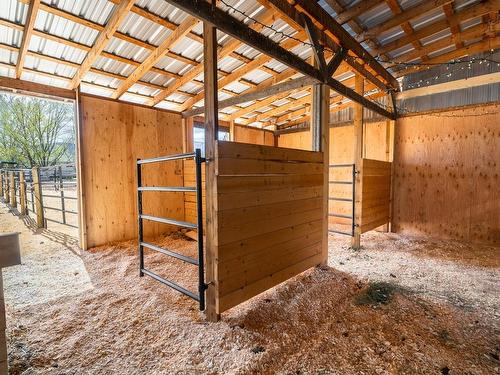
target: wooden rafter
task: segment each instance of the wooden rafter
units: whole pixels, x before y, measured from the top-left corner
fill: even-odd
[[[457,36],[460,32],[461,31],[459,23],[453,18],[454,12],[453,2],[444,5],[443,10],[445,14],[449,24],[450,30],[453,36]],[[463,41],[459,40],[456,40],[455,43],[456,48],[458,49],[463,47]]]
[[[23,35],[19,51],[18,56],[16,67],[16,77],[18,80],[21,76],[26,56],[33,31],[35,22],[40,4],[40,0],[32,0],[29,6],[26,20],[23,32]]]
[[[17,92],[35,93],[46,96],[52,96],[60,98],[71,99],[75,99],[75,92],[71,90],[45,85],[34,82],[25,81],[23,80],[0,76],[0,87],[5,89],[14,90]]]
[[[289,102],[283,105],[276,106],[264,112],[260,112],[256,114],[249,118],[241,119],[239,123],[247,125],[255,122],[259,122],[272,117],[283,114],[291,109],[293,109],[310,103],[311,101],[310,89],[308,89],[307,94],[299,98],[295,99],[291,97],[286,98]]]
[[[155,96],[148,104],[153,105],[157,104],[175,92],[181,87],[192,80],[203,72],[203,64],[199,64],[192,69],[187,73],[183,75],[181,79],[177,80]],[[218,58],[221,59],[228,55],[242,44],[238,39],[233,39],[218,51]],[[267,11],[258,18],[259,22],[265,24],[274,19],[274,12]],[[259,24],[255,24],[249,27],[257,31],[263,27]],[[183,107],[185,111],[186,106]]]
[[[122,95],[133,85],[161,59],[165,54],[171,48],[189,32],[190,32],[192,28],[198,24],[198,20],[194,17],[188,16],[179,26],[176,30],[175,30],[143,61],[125,81],[123,81],[113,94],[113,98],[118,98]]]
[[[218,82],[218,86],[221,88],[226,86],[235,81],[241,78],[250,72],[259,68],[268,62],[272,60],[272,58],[262,53],[261,55],[250,62],[241,66],[241,67],[235,70],[230,74],[228,76],[224,77]],[[204,98],[204,91],[202,91],[194,97],[185,102],[182,106],[182,110],[186,110],[192,107],[196,103]],[[298,45],[300,42],[292,39],[288,39],[280,45],[284,48],[288,50]],[[297,39],[305,38],[305,34],[304,33],[297,35]]]
[[[377,50],[371,52],[375,54],[383,54],[400,48],[412,42],[413,41],[425,38],[449,28],[450,22],[462,22],[488,13],[496,10],[497,12],[500,8],[500,1],[497,0],[493,1],[488,0],[484,3],[478,3],[456,12],[452,17],[439,20],[421,28],[412,34],[395,40],[382,46]]]
[[[500,47],[500,37],[493,37],[495,38],[490,38],[480,41],[450,52],[439,55],[428,60],[425,62],[429,64],[444,63],[465,56],[477,54],[486,51],[495,49]],[[405,75],[411,73],[424,69],[424,68],[420,66],[417,66],[402,70],[401,70],[395,74],[396,77],[400,77]]]
[[[104,29],[104,26],[53,6],[47,4],[41,3],[40,8],[42,10],[100,32]],[[160,18],[153,13],[145,10],[134,5],[132,11],[139,15],[168,29],[175,31],[179,26],[165,19]],[[116,31],[114,37],[150,51],[154,51],[157,46],[123,33]],[[196,61],[169,50],[165,53],[167,57],[191,65],[196,66],[200,64]],[[139,62],[116,55],[110,54],[102,51],[101,55],[107,58],[113,59],[132,66],[140,66]],[[153,67],[151,71],[155,73],[174,78],[182,77],[177,74]],[[234,51],[231,51],[228,55],[243,62],[247,62],[252,60]],[[202,37],[199,35],[190,31],[186,36],[195,41],[202,43]],[[203,85],[201,81],[193,80],[191,82],[201,86]],[[51,38],[49,33],[44,35],[37,35],[46,38]],[[219,70],[219,74],[224,76],[229,73]],[[28,4],[30,0],[18,0]],[[113,0],[114,3],[118,4],[120,0]],[[78,48],[78,45],[73,44],[72,47]],[[268,69],[269,74],[274,72],[270,69]],[[242,80],[244,84],[249,83]]]
[[[377,45],[377,40],[365,39],[372,53],[384,57],[384,54],[407,44],[412,43],[416,49],[398,58],[402,62],[415,60],[455,44],[457,50],[433,57],[432,61],[441,61],[447,58],[455,58],[497,47],[498,36],[498,12],[500,8],[500,0],[486,0],[454,11],[452,1],[433,0],[405,10],[395,10],[396,15],[388,21],[364,32],[363,27],[356,18],[360,15],[385,1],[393,8],[400,4],[395,0],[369,0],[357,2],[354,6],[339,10],[338,0],[326,0],[337,13],[335,20],[339,23],[347,23],[361,37],[365,37],[375,30],[387,30],[399,26],[404,30],[409,20],[420,17],[425,13],[441,7],[447,17],[415,31],[405,31],[406,35],[384,46]],[[231,82],[235,79],[250,87],[242,93],[246,95],[254,90],[259,91],[266,87],[290,78],[296,71],[290,67],[280,74],[234,51],[242,43],[234,38],[233,50],[226,55],[244,62],[238,73],[219,71],[219,83]],[[101,32],[107,27],[62,10],[46,3],[40,3],[39,9],[69,20]],[[94,48],[33,28],[31,34],[89,52]],[[254,65],[274,76],[260,84],[244,80],[243,68],[250,63],[249,72]],[[132,5],[131,11],[154,22],[175,31],[178,25],[136,5]],[[232,119],[245,114],[274,99],[286,97],[282,92],[276,97],[259,100],[246,108],[236,107],[237,111],[226,117]],[[144,48],[153,52],[159,47],[115,30],[114,37]],[[316,3],[303,0],[287,0],[288,4],[293,4],[296,11],[305,13],[312,17],[316,26],[321,27],[317,19],[307,11],[307,7],[316,7]],[[76,69],[82,68],[76,63],[63,60],[37,52],[26,50],[24,56],[31,56],[66,65]],[[135,71],[145,70],[142,63],[103,51],[98,55],[136,67]],[[133,78],[90,67],[88,71],[120,80],[122,86],[128,85]],[[204,65],[193,59],[175,53],[167,49],[165,55],[198,69]],[[453,34],[422,46],[419,40],[448,28]],[[461,31],[459,23],[478,16],[483,16],[483,23]],[[191,98],[186,101],[180,108],[184,109],[187,103],[193,103],[202,99],[203,95],[181,92],[178,86],[174,91]],[[151,66],[151,72],[178,79],[184,76]],[[153,83],[141,81],[138,77],[136,83],[164,91],[171,89]],[[219,90],[234,96],[230,99],[235,103],[240,101],[239,94],[220,87]],[[32,69],[24,69],[33,73],[56,77],[66,82],[68,77],[60,77],[50,73],[37,71]],[[189,30],[185,36],[198,42],[202,41],[202,36]],[[22,30],[24,26],[0,19],[0,23]],[[481,37],[485,40],[465,47],[463,42]],[[397,77],[418,70],[413,68],[397,72]],[[0,47],[12,51],[22,50],[12,46],[0,45]],[[195,78],[187,81],[200,85],[203,83]],[[343,62],[338,72],[346,71]],[[17,0],[29,5],[31,0]],[[121,4],[120,0],[109,0],[115,4]],[[108,90],[113,88],[97,85],[93,85]],[[146,95],[132,94],[145,99]],[[273,19],[282,17],[273,13]],[[270,0],[257,0],[264,4]],[[335,40],[340,48],[340,40]],[[346,57],[353,59],[352,53]],[[16,74],[20,64],[16,65]]]
[[[386,2],[391,10],[394,14],[396,16],[404,12],[402,8],[399,4],[397,0],[386,0]],[[406,35],[411,35],[415,32],[412,26],[409,21],[404,21],[400,26]],[[411,42],[413,46],[416,50],[421,50],[422,46],[421,42],[419,40],[415,40]],[[429,58],[424,54],[423,53],[420,57],[423,61],[427,60]]]
[[[134,4],[135,0],[122,0],[114,10],[107,24],[97,38],[94,44],[71,81],[71,88],[74,89],[79,85],[84,75],[89,71],[96,59],[97,59],[108,43],[121,23],[125,18]]]
[[[242,96],[255,90],[263,90],[267,87],[273,84],[284,81],[288,79],[297,73],[292,69],[287,69],[278,75],[260,83],[258,86],[251,90],[243,91]],[[257,101],[253,104],[249,106],[239,109],[235,112],[230,115],[230,118],[234,120],[240,117],[261,107],[267,106],[269,104],[282,98],[287,96],[287,95],[274,98],[265,99],[261,101]],[[343,74],[349,71],[349,68],[345,62],[337,69],[336,73],[339,75]],[[328,63],[334,63],[333,59]]]
[[[275,119],[277,126],[277,131],[282,130],[294,126],[307,123],[309,119],[311,112],[309,106],[301,109],[294,111],[286,115],[280,116]],[[343,98],[341,96],[337,96],[330,99],[330,113],[334,113],[346,108],[352,107],[352,102],[342,102]],[[377,92],[372,94],[366,95],[367,98],[373,99],[377,99],[387,95],[382,92]]]
[[[272,7],[282,13],[288,23],[296,29],[304,29],[305,25],[303,19],[302,12],[311,17],[321,32],[321,38],[326,45],[335,52],[339,50],[341,46],[348,49],[362,61],[368,68],[363,71],[359,71],[360,67],[364,68],[362,64],[353,64],[353,59],[346,58],[347,62],[362,75],[366,76],[366,72],[372,71],[394,89],[398,87],[397,81],[386,71],[384,67],[373,58],[358,42],[321,7],[317,3],[303,0],[297,0],[294,7],[285,0],[259,0],[259,2],[268,6]],[[368,78],[371,80],[373,76]]]
[[[422,3],[409,8],[395,16],[390,18],[389,20],[371,28],[358,35],[356,38],[357,41],[361,42],[367,39],[376,37],[383,32],[399,26],[411,20],[437,8],[451,2],[453,0],[434,0],[430,1],[426,1]]]
[[[266,97],[274,97],[274,95],[299,89],[309,86],[317,82],[313,79],[308,77],[302,77],[297,79],[291,80],[258,90],[253,91],[249,93],[240,95],[218,102],[219,109],[224,108],[238,104],[255,100]],[[200,107],[195,109],[183,112],[183,117],[190,117],[204,113],[205,107]]]
[[[363,46],[359,43],[342,27],[320,6],[316,3],[305,0],[295,0],[295,7],[309,14],[323,30],[326,35],[330,37],[338,40],[338,44],[352,52],[380,77],[391,87],[394,89],[398,89],[398,83],[382,65],[372,56],[367,52]],[[280,0],[271,0],[274,1],[282,1]]]
[[[231,83],[247,74],[251,71],[259,68],[272,59],[272,58],[266,55],[261,55],[250,63],[243,66],[224,78],[219,81],[219,87],[223,87]],[[292,39],[287,40],[282,44],[284,48],[289,49],[301,43],[297,39],[301,40],[305,39],[305,34],[302,30]],[[187,110],[193,106],[194,104],[203,99],[204,95],[203,91],[191,99],[186,101],[181,108],[183,110]],[[318,39],[317,34],[316,36],[308,35],[314,39]],[[339,62],[334,62],[334,68],[337,67]],[[300,24],[295,24],[294,27],[300,27]],[[267,2],[260,1],[262,2],[260,3],[267,4]],[[311,26],[305,28],[311,30]],[[311,32],[307,33],[310,34]]]
[[[357,17],[352,17],[347,23],[350,28],[358,35],[365,31],[365,29],[360,23]],[[327,0],[327,2],[339,15],[349,11],[349,9],[345,9],[339,2],[338,0]],[[375,39],[368,39],[364,41],[369,47],[371,51],[378,49],[380,47],[380,43]],[[372,78],[368,77],[362,72],[358,69],[358,71],[368,79],[368,81],[375,82]],[[384,54],[380,54],[381,57],[387,60],[390,58]],[[378,85],[383,91],[385,89],[379,85]],[[386,2],[383,0],[378,2],[381,3]],[[360,2],[359,5],[360,5],[367,2]]]
[[[339,24],[343,24],[348,22],[352,20],[363,13],[368,11],[384,2],[384,0],[363,0],[365,1],[360,1],[356,4],[349,8],[343,11],[336,16],[335,19]],[[325,0],[333,9],[334,5],[332,0]]]
[[[306,106],[306,107],[295,110],[284,115],[278,116],[273,120],[279,130],[300,124],[303,124],[309,121],[309,118],[311,114],[310,106]],[[349,101],[344,101],[344,98],[341,96],[337,96],[330,98],[330,113],[338,112],[340,110],[345,108],[352,107],[353,103]],[[381,92],[370,94],[366,94],[365,97],[372,99],[376,99],[381,97],[385,95],[385,93]]]
[[[500,22],[497,22],[492,25],[482,23],[467,29],[457,34],[448,36],[427,44],[419,50],[414,50],[404,54],[402,57],[398,58],[398,62],[409,62],[421,57],[422,53],[427,54],[435,52],[443,49],[458,42],[463,45],[464,41],[474,40],[482,37],[490,31],[497,33],[500,32]]]

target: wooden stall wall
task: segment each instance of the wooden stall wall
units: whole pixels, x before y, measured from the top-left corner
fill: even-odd
[[[85,209],[84,218],[87,247],[92,247],[112,242],[137,238],[136,162],[137,158],[147,158],[178,153],[182,152],[182,137],[181,116],[168,112],[125,103],[81,95],[79,104],[80,118],[79,128],[82,178],[81,187]],[[162,193],[148,193],[143,194],[144,213],[184,220],[184,201],[182,193]],[[182,163],[179,161],[166,163],[148,165],[143,168],[143,180],[145,185],[181,186],[183,182]],[[166,225],[147,222],[145,226],[145,235],[149,237],[178,229]]]
[[[436,113],[425,114],[399,119],[397,125],[395,152],[394,229],[399,232],[442,237],[500,245],[500,104]]]
[[[299,131],[291,133],[286,133],[279,135],[278,142],[278,146],[280,147],[307,150],[311,151],[312,147],[312,138],[311,133],[308,129],[304,131]],[[330,142],[331,140],[331,131],[330,133]]]
[[[246,126],[241,126],[235,125],[235,142],[248,143],[260,145],[265,145],[274,146],[274,135],[272,132]],[[196,198],[195,193],[185,193],[185,220],[189,222],[196,223],[197,216],[196,205]],[[184,161],[184,186],[195,186],[195,166],[193,161]],[[186,137],[187,141],[186,148],[187,152],[193,151],[192,129],[192,125],[188,123],[186,126]],[[204,165],[202,165],[202,174],[205,175]],[[205,197],[205,191],[203,188],[203,200]],[[203,215],[205,215],[205,206],[203,206]],[[204,176],[203,178],[203,186],[204,184]]]
[[[354,128],[351,123],[344,126],[336,126],[330,128],[330,164],[350,164],[354,163]],[[387,121],[367,122],[364,127],[364,157],[366,158],[384,161],[392,155],[392,150],[389,150],[390,155],[388,155],[387,150],[390,140],[387,135]],[[279,135],[278,144],[281,147],[287,147],[306,150],[311,150],[311,135],[309,130],[283,134]],[[352,197],[352,185],[331,184],[329,188],[329,196],[348,199]],[[352,216],[352,203],[343,201],[330,201],[329,208],[329,212],[342,215]],[[352,181],[352,170],[349,168],[330,168],[330,180],[345,181]],[[329,216],[330,228],[342,231],[350,231],[352,223],[351,219],[335,217]]]
[[[266,131],[256,128],[252,128],[247,126],[243,126],[235,125],[234,130],[235,131],[234,138],[235,142],[250,143],[250,144],[265,145],[274,146],[274,135],[271,131]]]
[[[388,162],[364,158],[362,161],[360,179],[361,198],[360,206],[360,217],[355,221],[361,226],[361,234],[374,229],[390,221],[391,188],[391,169],[392,163]]]
[[[323,176],[322,153],[229,142],[218,142],[217,147],[218,154],[216,168],[217,194],[216,277],[217,313],[222,312],[272,287],[309,268],[326,261],[326,254],[322,254]]]

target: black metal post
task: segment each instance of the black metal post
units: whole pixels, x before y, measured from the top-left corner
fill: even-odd
[[[356,224],[355,221],[355,210],[356,190],[355,188],[356,184],[356,164],[353,164],[352,167],[352,231],[351,229],[352,236],[354,236]]]
[[[144,250],[142,245],[143,239],[143,232],[142,209],[142,191],[139,189],[142,185],[142,177],[141,164],[139,163],[140,159],[137,159],[137,196],[138,218],[138,239],[139,261],[139,277],[145,276],[143,271],[144,267]]]
[[[204,254],[203,247],[204,249],[203,236],[203,213],[202,190],[202,176],[201,163],[203,162],[200,149],[195,149],[196,183],[196,190],[197,212],[197,222],[198,244],[198,263],[199,283],[198,287],[199,293],[199,305],[200,311],[205,310],[205,293],[206,287],[204,279]]]
[[[66,224],[66,216],[65,205],[64,192],[62,189],[60,190],[61,200],[62,218],[63,224]]]

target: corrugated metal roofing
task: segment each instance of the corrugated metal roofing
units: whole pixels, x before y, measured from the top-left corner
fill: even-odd
[[[81,64],[87,53],[85,49],[93,45],[102,27],[111,17],[115,4],[107,0],[42,0],[42,4],[61,10],[93,23],[94,27],[81,24],[42,8],[37,14],[35,29],[54,36],[56,40],[36,35],[31,36],[29,51],[48,56],[44,59],[30,53],[26,58],[23,79],[60,87],[66,87],[77,70],[74,64]],[[118,31],[105,48],[106,56],[99,56],[93,64],[94,69],[85,75],[82,85],[82,91],[109,97],[122,81],[121,77],[127,77],[135,70],[135,66],[145,60],[152,49],[162,43],[172,32],[171,28],[161,25],[134,12],[130,12],[119,26]],[[161,87],[168,87],[179,77],[189,72],[194,66],[185,59],[198,63],[202,61],[203,47],[199,40],[204,30],[200,21],[192,30],[190,34],[173,45],[168,56],[162,57],[155,65],[156,70],[145,73],[139,82],[133,85],[121,99],[145,104],[150,98],[159,93]],[[18,55],[17,51],[9,47],[20,47],[23,32],[17,28],[25,22],[28,7],[25,0],[1,0],[0,5],[0,56],[0,75],[13,77]],[[224,87],[219,96],[221,100],[246,91],[272,77],[272,72],[281,73],[289,68],[275,59],[269,59],[264,66],[247,73],[237,80]],[[137,0],[135,6],[175,25],[184,21],[189,15],[163,0]],[[267,11],[257,0],[224,0],[220,7],[247,24],[253,24],[252,18],[259,17]],[[242,44],[233,51],[240,57],[233,54],[219,60],[220,78],[245,66],[241,58],[254,59],[261,55],[257,49]],[[369,29],[390,19],[395,16],[385,1],[351,20],[363,30]],[[188,82],[161,102],[158,107],[178,110],[180,105],[204,88],[195,82]],[[286,35],[296,34],[296,30],[278,16],[269,27],[263,27],[260,32],[278,43],[287,40]],[[410,20],[409,24],[417,31],[447,17],[441,6]],[[399,25],[381,33],[374,39],[374,43],[383,46],[407,35]],[[415,52],[415,45],[410,43],[387,52],[389,59],[404,59],[406,54]],[[424,47],[451,35],[450,29],[446,28],[419,40]],[[310,45],[299,44],[289,50],[306,60],[312,55]],[[480,0],[454,0],[453,5],[455,12],[480,3]],[[404,10],[424,4],[426,0],[398,0],[400,7]],[[479,24],[484,21],[479,17],[462,21],[459,26],[462,31]],[[454,50],[457,47],[453,44],[428,53],[429,58]],[[345,10],[363,0],[340,0],[336,2]],[[227,35],[218,31],[218,43],[224,46],[233,39]],[[319,4],[334,17],[338,14],[325,0],[320,0]],[[82,44],[82,49],[58,42],[57,37]],[[229,114],[254,103],[250,102],[225,110]],[[284,103],[284,99],[258,110],[271,109]],[[342,25],[349,33],[356,35],[349,23]],[[348,72],[336,78],[343,80],[351,77],[352,73]],[[194,79],[203,82],[203,71]],[[364,41],[364,45],[368,50],[373,44]],[[57,63],[50,57],[67,61]],[[227,7],[224,3],[236,8],[237,12]],[[290,97],[298,97],[299,93],[291,93]],[[465,46],[476,41],[466,41]],[[203,105],[202,99],[195,105]]]

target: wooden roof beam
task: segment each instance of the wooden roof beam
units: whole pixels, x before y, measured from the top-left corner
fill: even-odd
[[[459,34],[461,30],[460,25],[453,17],[454,13],[454,10],[453,3],[448,3],[443,6],[443,10],[447,18],[451,33],[455,36]],[[458,49],[463,47],[463,42],[461,41],[456,41],[455,44],[456,48]]]
[[[338,40],[338,44],[354,53],[370,67],[378,75],[387,82],[388,85],[397,90],[399,86],[398,82],[391,75],[376,59],[372,56],[340,25],[317,3],[305,0],[296,0],[295,3],[296,8],[306,12],[308,14],[323,28],[323,32],[330,37]],[[270,0],[273,2],[280,2],[284,0]]]
[[[171,33],[155,50],[151,52],[149,56],[143,61],[125,81],[123,81],[113,94],[111,98],[117,99],[122,95],[132,86],[139,81],[140,78],[153,67],[160,59],[164,57],[165,53],[169,50],[189,32],[194,28],[199,21],[194,17],[188,16],[179,26],[176,30]]]
[[[258,90],[246,94],[242,94],[225,100],[219,101],[218,108],[220,109],[255,100],[279,94],[284,92],[288,92],[310,86],[318,81],[308,77],[302,77],[297,79],[291,80]],[[190,117],[204,113],[204,107],[199,107],[192,110],[184,111],[183,114],[184,117]]]
[[[280,117],[275,119],[277,126],[277,131],[282,130],[290,127],[296,125],[305,123],[309,120],[310,114],[310,110],[306,109],[303,113],[301,110],[295,111],[290,113],[290,121],[284,117]],[[334,113],[344,109],[352,106],[352,102],[348,102],[342,103],[342,97],[335,97],[331,98],[330,105],[330,113]],[[387,95],[383,92],[378,92],[365,96],[371,99],[376,99]],[[294,120],[292,119],[301,116],[301,118]]]
[[[357,36],[356,39],[358,42],[362,42],[366,40],[366,39],[375,38],[383,32],[399,26],[415,18],[423,15],[426,13],[453,1],[454,0],[431,0],[420,3],[412,7],[407,9],[399,14],[395,16],[390,18],[389,20],[367,30]]]
[[[75,99],[75,91],[41,84],[33,82],[1,76],[0,77],[0,88],[11,90],[15,92],[30,93],[34,93],[50,97],[55,97],[67,99]]]
[[[348,22],[360,15],[379,5],[385,1],[383,0],[363,0],[365,1],[360,1],[356,4],[340,13],[334,18],[339,24],[343,24]],[[335,10],[333,5],[333,1],[329,0],[325,1]]]
[[[40,0],[32,0],[29,5],[28,11],[23,33],[21,44],[19,51],[18,56],[16,67],[16,77],[18,80],[21,76],[25,60],[32,34],[33,34],[34,26],[40,4]]]
[[[330,48],[336,52],[340,49],[340,45],[349,50],[357,56],[378,75],[393,89],[398,89],[398,83],[383,66],[374,59],[357,41],[322,8],[317,3],[304,0],[295,0],[295,7],[291,5],[285,0],[258,0],[262,3],[272,7],[278,10],[285,15],[287,21],[295,28],[305,29],[305,23],[303,19],[302,13],[305,13],[313,19],[321,32],[321,40]],[[357,71],[361,64],[353,64],[354,59],[347,57],[346,60]],[[360,74],[371,80],[373,75],[366,77],[365,72],[361,71]]]
[[[459,11],[455,12],[453,16],[451,17],[436,21],[416,31],[412,34],[398,39],[382,46],[377,50],[372,51],[375,54],[383,54],[402,47],[413,42],[414,40],[418,40],[440,32],[448,28],[450,23],[456,22],[459,23],[494,11],[498,12],[500,8],[500,1],[498,0],[490,1],[492,0],[487,0],[483,3],[475,4]]]
[[[76,88],[80,83],[85,74],[89,71],[96,59],[97,59],[108,43],[121,23],[123,21],[134,4],[135,0],[122,0],[115,8],[108,22],[101,33],[100,33],[91,49],[73,78],[71,82],[71,88]]]
[[[425,62],[431,64],[442,63],[446,63],[455,59],[476,54],[498,48],[500,47],[500,36],[498,37],[490,38],[474,43],[462,48],[446,53],[440,55],[430,59]],[[426,68],[425,67],[417,66],[406,69],[403,69],[396,73],[395,72],[395,76],[398,77],[421,70]]]
[[[196,77],[203,72],[203,64],[201,63],[196,66],[173,83],[155,96],[148,104],[153,105],[157,104],[175,92],[181,87],[187,83],[190,82]],[[241,45],[241,41],[235,38],[231,40],[223,47],[218,52],[218,59],[221,59],[231,53]],[[259,22],[266,24],[275,18],[274,12],[266,11],[258,18]],[[261,30],[262,26],[259,24],[255,24],[250,27],[254,30]]]
[[[397,0],[386,0],[386,2],[391,10],[394,14],[396,16],[399,14],[403,13],[403,9],[402,8],[399,4]],[[414,29],[408,21],[404,21],[400,26],[406,35],[411,35],[414,33]],[[415,40],[411,42],[413,46],[416,50],[421,50],[422,46],[421,42],[419,40]],[[428,57],[424,54],[422,54],[420,58],[424,61],[428,59]]]
[[[421,54],[429,54],[433,52],[438,51],[457,43],[458,42],[463,44],[464,41],[480,38],[492,31],[492,32],[496,33],[500,32],[500,22],[496,22],[494,25],[490,25],[482,23],[464,30],[464,31],[454,35],[453,34],[426,45],[419,50],[414,50],[410,52],[406,53],[402,56],[397,58],[398,62],[408,62],[420,58]]]
[[[252,71],[258,69],[266,63],[272,60],[272,57],[265,54],[262,54],[250,62],[242,65],[229,74],[228,76],[224,77],[218,81],[218,87],[221,88],[228,85],[233,82],[236,81]],[[196,103],[204,98],[204,91],[202,91],[194,97],[185,102],[182,107],[183,110],[187,110],[191,108]],[[297,41],[292,39],[287,39],[281,44],[283,48],[289,50],[294,47],[301,43]],[[304,33],[297,35],[297,38],[300,39],[305,37]]]

